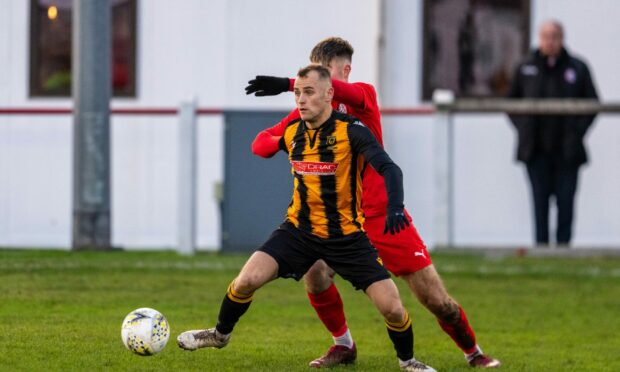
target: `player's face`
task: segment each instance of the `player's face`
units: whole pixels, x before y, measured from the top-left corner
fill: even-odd
[[[310,71],[306,77],[297,77],[294,86],[295,101],[301,117],[305,122],[313,123],[320,119],[331,106],[331,102],[333,98],[333,89],[329,81],[319,79],[319,74],[315,71]]]
[[[539,34],[539,47],[542,54],[546,56],[550,56],[555,57],[559,55],[561,51],[563,40],[562,32],[555,24],[551,23],[545,23],[541,28]]]

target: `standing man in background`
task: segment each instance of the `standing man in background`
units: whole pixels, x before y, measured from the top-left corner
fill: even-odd
[[[559,246],[568,246],[571,239],[575,193],[577,189],[579,168],[588,161],[583,140],[596,115],[521,115],[509,116],[517,131],[518,139],[517,159],[525,163],[532,188],[535,220],[535,236],[537,245],[545,246],[549,244],[549,204],[551,195],[555,197],[558,213],[556,241]],[[539,49],[535,50],[516,70],[509,93],[510,98],[598,98],[589,70],[585,63],[569,54],[563,45],[564,30],[559,22],[551,20],[543,23],[539,31]]]

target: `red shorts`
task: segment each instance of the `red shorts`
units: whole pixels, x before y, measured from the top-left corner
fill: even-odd
[[[422,269],[432,264],[432,261],[428,252],[414,225],[411,217],[405,209],[405,213],[410,223],[410,224],[405,230],[401,230],[398,234],[392,235],[388,233],[384,235],[385,221],[385,215],[375,216],[366,218],[364,225],[364,229],[371,241],[378,251],[380,257],[385,267],[396,276],[412,273]]]

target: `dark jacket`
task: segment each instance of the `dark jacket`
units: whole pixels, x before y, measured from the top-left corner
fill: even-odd
[[[511,115],[510,118],[518,133],[518,140],[517,159],[528,164],[538,153],[547,153],[566,164],[581,165],[587,162],[587,157],[583,140],[596,115],[547,116],[543,115]],[[564,48],[561,54],[553,67],[549,67],[544,56],[536,49],[523,63],[519,65],[515,72],[508,96],[512,98],[584,98],[597,99],[598,97],[587,66],[584,62],[570,55]]]

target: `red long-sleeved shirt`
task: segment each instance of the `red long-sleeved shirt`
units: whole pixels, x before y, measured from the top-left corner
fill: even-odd
[[[358,118],[369,128],[379,143],[383,147],[381,120],[375,90],[372,85],[360,82],[354,83],[332,80],[332,84],[334,88],[334,98],[332,102],[334,109]],[[371,167],[366,167],[363,178],[363,191],[362,208],[366,217],[385,215],[387,206],[387,195],[383,178]],[[277,124],[260,132],[252,143],[252,150],[255,155],[267,158],[272,157],[280,150],[278,142],[282,136],[287,125],[301,116],[296,108]],[[295,80],[291,79],[291,91]]]

